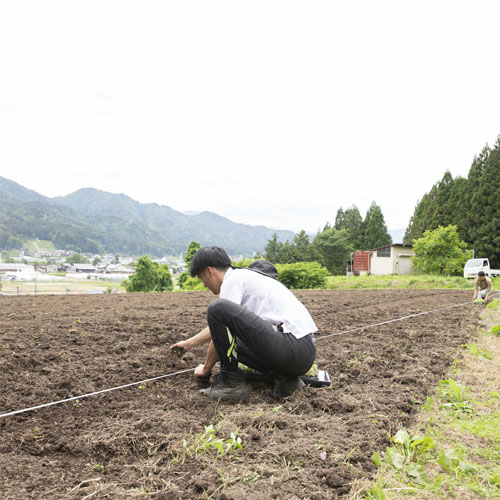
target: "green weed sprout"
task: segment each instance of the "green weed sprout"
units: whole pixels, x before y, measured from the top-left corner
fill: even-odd
[[[500,337],[500,325],[495,325],[497,326],[492,327],[488,333],[493,334]]]
[[[492,359],[492,355],[489,352],[479,349],[476,343],[473,343],[469,344],[465,344],[461,346],[465,348],[474,356],[477,357],[481,356],[487,359]]]
[[[490,301],[486,307],[488,309],[492,310],[496,310],[500,309],[500,300],[494,299]]]
[[[464,393],[466,388],[452,379],[447,379],[439,382],[439,385],[442,395],[449,401],[440,406],[443,408],[451,408],[451,409],[467,413],[474,413],[474,408],[467,403]]]
[[[181,455],[174,460],[174,463],[184,463],[186,458],[189,457],[199,458],[202,454],[209,454],[213,451],[217,452],[217,458],[230,454],[243,449],[241,438],[235,432],[231,432],[230,437],[225,440],[221,438],[217,438],[215,429],[213,425],[204,426],[204,432],[201,434],[196,434],[192,443],[191,444],[184,440],[182,444],[183,448]]]
[[[105,469],[104,465],[103,465],[99,463],[93,463],[92,465],[94,469],[95,470],[101,473],[104,473]]]

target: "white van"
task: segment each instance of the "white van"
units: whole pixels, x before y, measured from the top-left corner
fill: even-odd
[[[464,278],[468,279],[472,279],[476,278],[479,271],[484,271],[486,276],[495,277],[500,275],[500,270],[490,268],[490,264],[488,258],[475,258],[468,260],[464,267]]]

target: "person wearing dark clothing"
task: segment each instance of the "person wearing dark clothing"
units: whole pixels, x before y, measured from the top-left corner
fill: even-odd
[[[187,340],[176,343],[171,348],[185,352],[204,343],[209,343],[205,363],[195,368],[195,377],[209,377],[216,362],[221,362],[220,379],[202,392],[213,399],[245,399],[249,394],[249,389],[237,364],[241,363],[253,369],[270,375],[274,381],[273,396],[285,397],[304,385],[299,376],[305,374],[313,365],[316,353],[313,335],[317,328],[309,312],[290,290],[270,275],[269,268],[277,274],[273,265],[265,261],[257,261],[254,270],[233,268],[229,257],[224,250],[218,247],[203,247],[195,254],[190,267],[191,276],[198,276],[209,290],[220,296],[207,307],[207,327],[199,333]]]

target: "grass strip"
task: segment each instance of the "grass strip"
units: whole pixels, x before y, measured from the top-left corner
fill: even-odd
[[[483,321],[486,326],[479,329],[474,343],[463,346],[460,359],[456,359],[448,378],[440,382],[434,393],[423,406],[417,424],[411,429],[400,429],[391,439],[391,446],[374,454],[373,459],[379,470],[375,481],[361,489],[359,484],[352,487],[358,493],[349,499],[380,500],[399,500],[412,498],[421,500],[450,499],[470,500],[477,498],[500,499],[500,301],[495,300],[484,312]]]
[[[429,275],[402,275],[404,276],[392,275],[379,276],[371,275],[363,276],[332,276],[328,277],[327,284],[327,289],[404,289],[408,288],[413,289],[470,289],[472,298],[472,291],[474,287],[474,280],[468,280],[462,277],[431,276]],[[500,288],[500,278],[493,278],[492,282],[494,290]]]

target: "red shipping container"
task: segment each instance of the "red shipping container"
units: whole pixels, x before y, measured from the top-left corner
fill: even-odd
[[[361,272],[365,273],[370,273],[370,269],[371,251],[358,251],[353,253],[353,274],[358,276]]]

